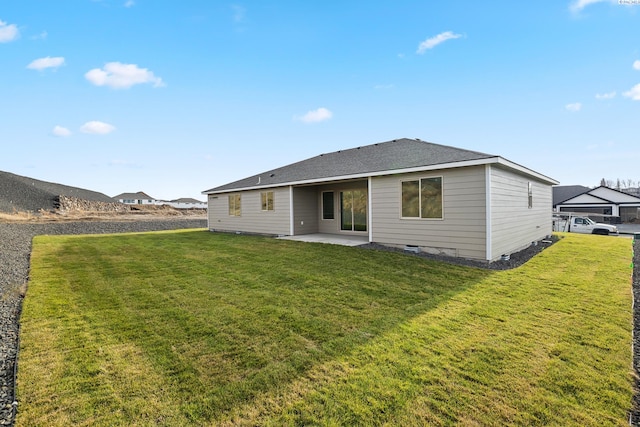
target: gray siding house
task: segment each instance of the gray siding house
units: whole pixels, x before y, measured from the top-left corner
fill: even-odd
[[[321,155],[204,191],[208,198],[208,227],[211,231],[240,232],[288,236],[318,233],[365,236],[368,241],[396,247],[417,246],[423,251],[473,259],[495,261],[505,254],[513,253],[552,233],[552,185],[559,183],[546,176],[498,156],[411,139],[398,139]]]
[[[575,186],[557,186],[553,188],[553,206],[555,211],[560,212],[569,212],[590,214],[597,217],[602,214],[602,218],[597,221],[629,223],[638,223],[640,219],[640,198],[630,194],[603,186],[600,186],[592,189],[587,187]]]

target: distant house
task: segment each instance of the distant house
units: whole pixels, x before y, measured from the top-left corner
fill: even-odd
[[[207,203],[196,199],[190,198],[180,198],[175,200],[165,201],[161,201],[163,204],[171,206],[178,209],[207,209]]]
[[[113,198],[122,203],[130,205],[153,205],[160,206],[165,205],[180,209],[206,209],[207,207],[206,202],[191,198],[181,198],[169,201],[165,200],[155,199],[143,192],[138,192],[136,193],[123,193],[113,197]]]
[[[603,215],[605,221],[609,218],[613,217],[610,221],[626,223],[632,223],[640,221],[640,198],[626,193],[603,186],[592,189],[587,187],[575,186],[558,186],[553,188],[554,200],[554,210],[558,212],[577,212]]]
[[[113,197],[116,200],[124,204],[133,205],[154,205],[158,201],[145,193],[140,191],[136,193],[123,193]]]
[[[211,231],[242,232],[275,235],[294,235],[320,233],[363,236],[369,241],[391,246],[418,248],[425,251],[467,258],[492,261],[528,246],[533,242],[550,235],[552,231],[552,185],[559,183],[546,176],[498,156],[410,139],[399,139],[321,155],[204,191],[208,198],[208,226]]]

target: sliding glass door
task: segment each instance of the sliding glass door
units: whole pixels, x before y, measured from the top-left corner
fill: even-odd
[[[340,192],[341,218],[341,230],[348,231],[367,231],[367,190],[349,190]]]

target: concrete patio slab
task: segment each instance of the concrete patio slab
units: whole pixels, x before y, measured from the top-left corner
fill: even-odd
[[[317,233],[315,234],[311,234],[291,236],[286,236],[278,237],[278,239],[298,241],[307,242],[318,243],[333,244],[347,246],[357,246],[369,243],[368,242],[368,236],[338,235]]]

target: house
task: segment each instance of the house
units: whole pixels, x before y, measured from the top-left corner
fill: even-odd
[[[122,203],[130,205],[154,205],[159,206],[166,205],[178,209],[207,209],[207,203],[193,198],[181,198],[169,201],[165,200],[155,199],[143,192],[138,192],[136,193],[123,193],[113,197],[113,198]]]
[[[636,223],[640,218],[640,198],[624,192],[609,188],[605,186],[600,186],[593,189],[582,187],[582,191],[577,191],[579,186],[558,186],[553,188],[554,198],[554,210],[558,212],[578,212],[603,215],[603,220],[625,223]],[[576,191],[567,191],[565,187],[573,187]]]
[[[136,193],[123,193],[113,197],[113,198],[121,203],[132,205],[152,205],[157,204],[157,200],[143,192],[140,191]]]
[[[175,200],[165,201],[160,201],[161,204],[168,205],[174,208],[179,209],[207,209],[207,203],[196,199],[190,198],[180,198]]]
[[[498,156],[411,139],[399,139],[321,155],[204,191],[208,198],[208,226],[211,231],[240,232],[289,236],[317,233],[363,236],[370,242],[467,258],[491,261],[524,248],[552,233],[552,185],[559,183],[546,176]]]

